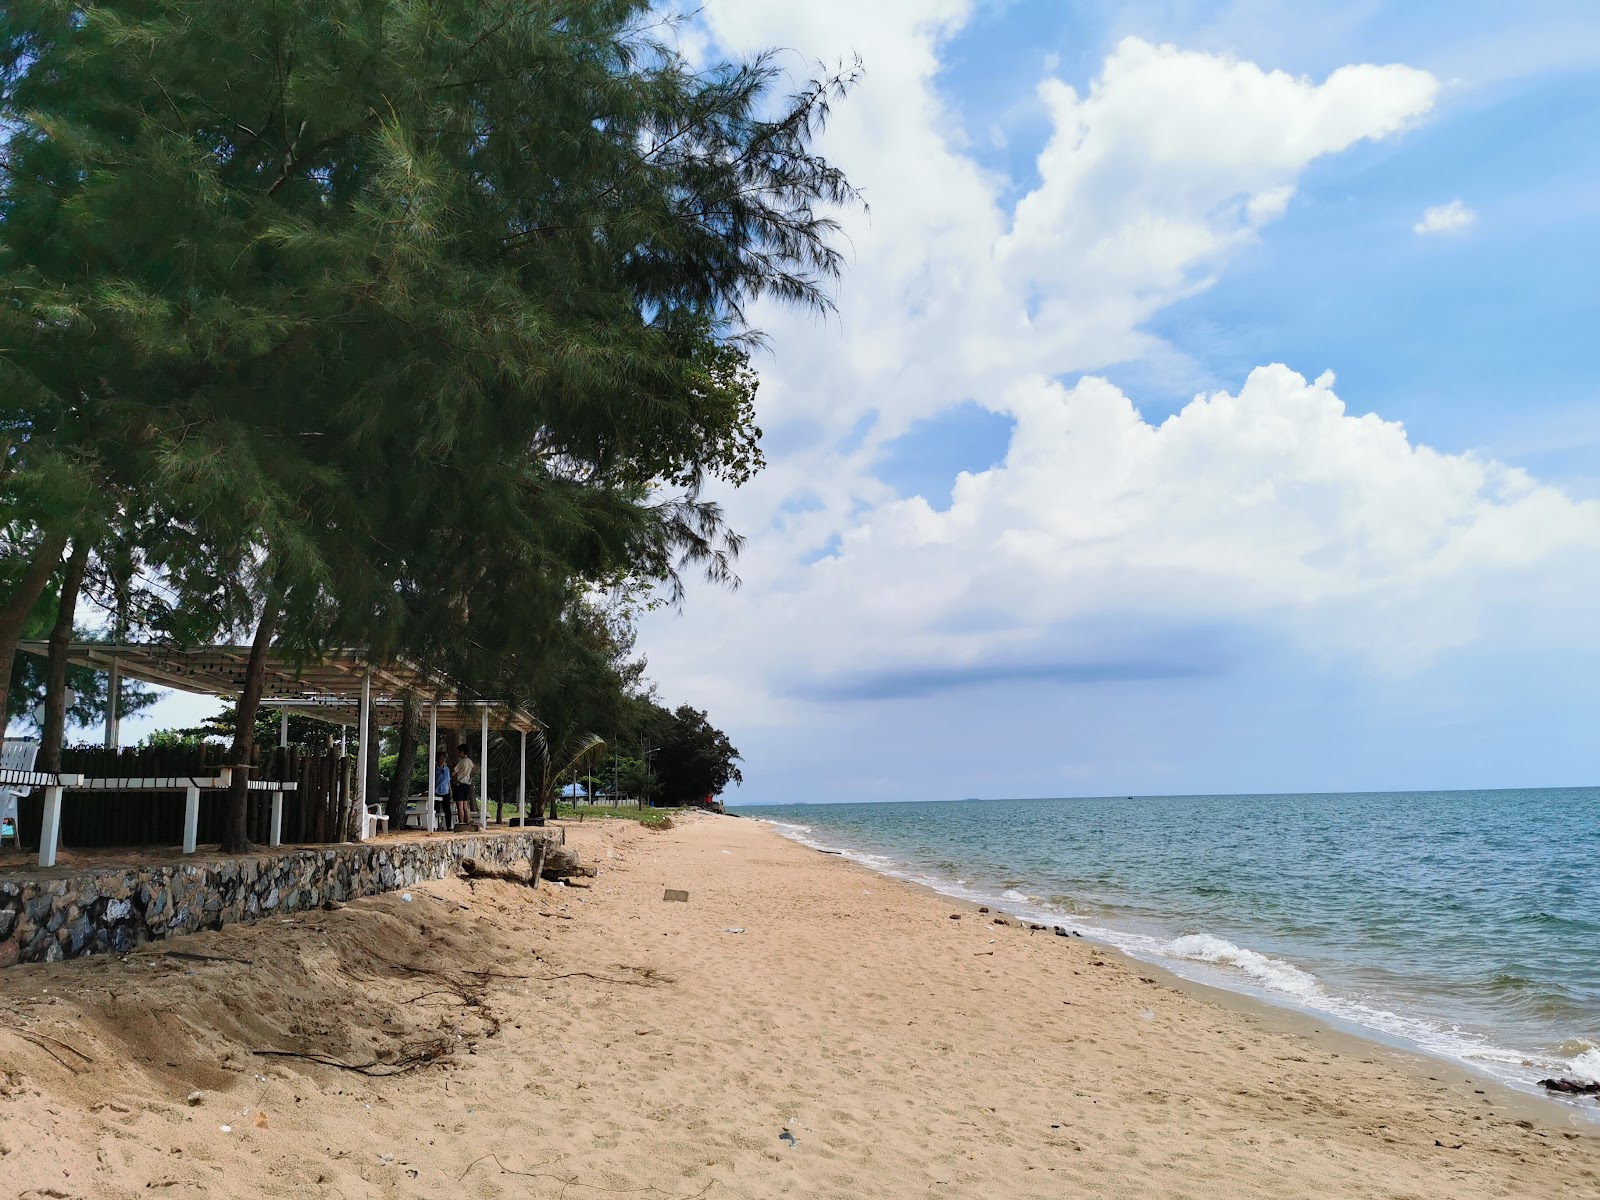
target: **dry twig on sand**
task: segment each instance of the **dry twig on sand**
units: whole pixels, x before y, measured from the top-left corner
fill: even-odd
[[[47,1042],[51,1043],[91,1064],[95,1061],[92,1057],[60,1040],[43,1034],[13,1029],[10,1032],[42,1049],[64,1067],[75,1074],[81,1073],[76,1066],[56,1053]]]
[[[474,1167],[486,1160],[492,1159],[501,1172],[521,1177],[548,1179],[561,1182],[563,1186],[559,1196],[564,1198],[568,1188],[574,1187],[614,1194],[629,1194],[652,1193],[663,1196],[671,1195],[662,1189],[648,1185],[632,1188],[613,1188],[600,1185],[582,1183],[576,1176],[570,1178],[552,1173],[518,1171],[505,1166],[492,1151],[472,1161],[458,1178],[457,1183],[462,1182]],[[699,1191],[678,1200],[700,1200],[713,1184],[709,1182]]]
[[[155,957],[170,959],[180,959],[193,961],[227,963],[237,963],[245,965],[253,965],[254,960],[224,956],[207,955],[175,950],[169,950],[160,953]]]
[[[585,971],[577,971],[545,975],[509,973],[483,969],[459,968],[447,970],[395,962],[373,955],[378,959],[399,970],[451,979],[455,976],[466,976],[523,981],[548,982],[571,978],[588,978],[595,981],[635,986],[653,986],[675,982],[671,977],[661,974],[654,968],[622,968],[637,972],[638,978],[626,979],[604,976]]]
[[[393,1062],[375,1060],[365,1063],[349,1063],[318,1052],[302,1052],[270,1048],[251,1049],[251,1053],[256,1056],[300,1059],[371,1077],[383,1077],[407,1073],[432,1064],[448,1056],[450,1043],[441,1039],[409,1052]]]

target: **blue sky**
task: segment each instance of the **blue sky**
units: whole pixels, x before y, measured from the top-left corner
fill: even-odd
[[[1033,158],[1049,128],[1032,96],[1035,72],[1053,55],[1074,86],[1087,86],[1115,38],[1128,34],[1246,57],[1265,51],[1261,65],[1320,76],[1350,62],[1402,62],[1432,70],[1446,85],[1436,111],[1403,139],[1357,146],[1308,166],[1291,209],[1208,290],[1159,314],[1148,326],[1193,361],[1188,373],[1134,361],[1109,369],[1108,377],[1139,389],[1144,410],[1154,416],[1187,401],[1197,389],[1224,386],[1261,362],[1282,360],[1312,373],[1331,366],[1361,403],[1422,430],[1442,449],[1484,449],[1594,490],[1600,487],[1595,380],[1580,347],[1591,337],[1600,293],[1595,246],[1600,214],[1600,11],[1588,3],[1349,4],[1314,6],[1020,2],[980,5],[972,22],[946,49],[939,79],[982,162],[1025,184],[1034,182]],[[1419,239],[1410,230],[1417,214],[1443,197],[1467,199],[1480,220],[1467,237]],[[1004,148],[984,144],[990,130],[1004,132]]]
[[[1591,351],[1600,290],[1600,11],[1591,3],[974,3],[967,0],[710,0],[687,34],[704,57],[791,46],[795,74],[860,53],[867,78],[836,110],[821,147],[864,189],[872,211],[843,214],[850,264],[829,319],[757,306],[771,349],[757,360],[770,470],[744,490],[718,497],[749,542],[736,593],[694,587],[683,610],[651,615],[640,638],[665,700],[707,708],[746,754],[740,802],[1592,784],[1600,694],[1600,398]]]

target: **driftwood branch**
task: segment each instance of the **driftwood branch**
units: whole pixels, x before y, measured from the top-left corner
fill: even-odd
[[[581,866],[576,851],[564,846],[551,846],[542,865],[541,874],[543,878],[554,879],[564,879],[574,877],[594,877],[598,873],[596,868]]]
[[[536,889],[542,875],[550,843],[541,840],[536,859],[533,864],[530,885]]]
[[[595,877],[598,873],[596,868],[582,866],[575,851],[541,840],[537,854],[530,859],[530,875],[525,880],[515,868],[491,865],[471,858],[463,859],[460,865],[461,877],[468,879],[490,879],[526,884],[537,889],[539,879],[563,880],[579,877]]]
[[[491,879],[520,884],[532,887],[537,887],[537,873],[525,879],[520,871],[509,867],[501,867],[480,863],[471,857],[461,860],[460,871],[463,878],[472,879]]]

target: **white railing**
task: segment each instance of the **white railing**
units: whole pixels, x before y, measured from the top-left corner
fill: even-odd
[[[59,841],[63,795],[64,791],[183,791],[185,795],[183,854],[196,853],[200,791],[231,788],[233,767],[222,767],[215,776],[171,776],[114,778],[0,769],[0,788],[44,788],[45,804],[40,836],[39,865],[47,868],[56,864]],[[248,790],[272,792],[273,796],[269,845],[281,845],[283,792],[297,791],[298,783],[261,780],[248,781]]]

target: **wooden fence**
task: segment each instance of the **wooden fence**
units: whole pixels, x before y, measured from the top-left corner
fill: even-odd
[[[250,779],[297,783],[297,790],[283,793],[283,843],[342,842],[349,821],[354,761],[333,750],[257,746]],[[68,848],[180,845],[183,840],[184,791],[85,791],[68,789],[62,806],[61,843]],[[65,749],[60,771],[92,778],[216,777],[226,765],[226,747],[203,744],[199,746]],[[224,831],[229,793],[225,789],[201,791],[197,841],[219,843]],[[251,791],[246,826],[250,839],[263,846],[269,842],[272,792]],[[43,791],[19,800],[19,835],[24,846],[37,846],[43,817]]]

